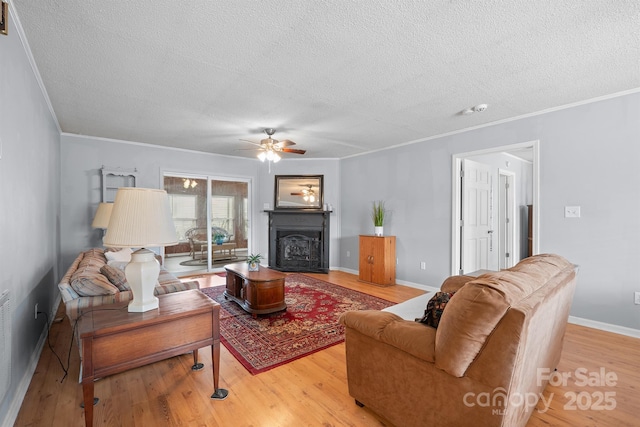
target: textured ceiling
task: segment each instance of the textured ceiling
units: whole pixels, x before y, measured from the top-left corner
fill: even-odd
[[[640,89],[640,2],[636,0],[513,0],[509,1],[427,0],[261,0],[190,1],[144,0],[10,0],[20,22],[63,132],[155,144],[236,156],[256,156],[241,139],[260,141],[263,127],[278,128],[274,138],[295,140],[307,158],[340,158],[625,91]],[[490,106],[485,112],[463,115],[461,110],[484,102]]]

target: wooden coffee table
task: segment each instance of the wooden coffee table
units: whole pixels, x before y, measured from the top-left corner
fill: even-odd
[[[120,303],[105,305],[88,312],[79,318],[78,326],[82,349],[82,382],[85,413],[85,424],[90,427],[93,423],[94,380],[192,351],[194,355],[194,370],[203,366],[197,362],[197,352],[200,347],[211,346],[212,356],[214,393],[210,398],[223,399],[229,394],[227,390],[218,388],[220,357],[219,311],[221,306],[198,290],[187,290],[158,296],[159,308],[140,313],[128,312],[128,301]]]
[[[236,302],[246,311],[252,314],[254,318],[259,314],[266,314],[275,312],[286,309],[285,298],[285,290],[284,283],[286,275],[282,273],[263,267],[258,271],[249,271],[247,263],[237,263],[224,266],[227,273],[226,278],[226,289],[223,296]]]

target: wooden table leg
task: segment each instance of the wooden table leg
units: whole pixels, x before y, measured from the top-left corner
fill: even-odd
[[[228,390],[219,388],[219,377],[220,355],[220,341],[216,340],[211,346],[212,358],[213,384],[214,382],[214,392],[211,396],[212,399],[220,400],[224,400],[228,395]]]
[[[94,383],[92,379],[88,381],[82,381],[83,393],[84,408],[85,420],[85,427],[93,427],[93,415],[94,393]]]
[[[198,362],[198,349],[194,349],[196,350],[193,350],[193,354],[194,362],[192,366],[192,370],[196,371],[204,368],[204,364]]]

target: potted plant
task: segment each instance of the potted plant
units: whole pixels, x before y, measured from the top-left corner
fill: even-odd
[[[381,200],[379,201],[373,201],[373,208],[371,214],[374,225],[374,234],[377,236],[383,236],[383,228],[384,220],[386,212],[385,202]]]
[[[221,245],[224,241],[226,237],[227,236],[223,233],[219,231],[215,231],[213,235],[213,240],[216,244]]]
[[[260,260],[263,257],[259,254],[253,255],[255,254],[250,254],[247,259],[248,269],[250,271],[259,271],[260,264]]]

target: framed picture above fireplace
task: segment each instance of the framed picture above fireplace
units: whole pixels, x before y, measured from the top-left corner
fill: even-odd
[[[275,209],[323,209],[323,175],[275,175],[275,201],[274,205]]]

